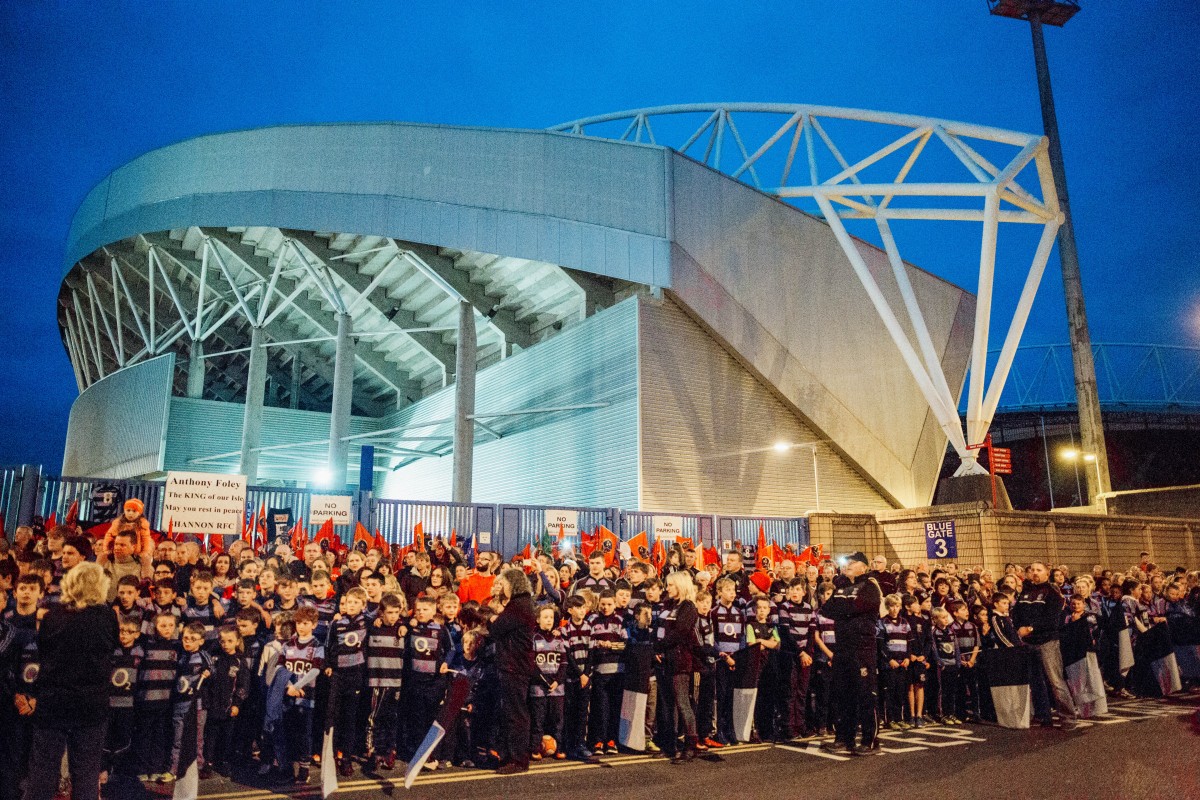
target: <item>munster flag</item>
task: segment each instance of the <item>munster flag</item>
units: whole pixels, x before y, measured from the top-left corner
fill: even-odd
[[[1081,718],[1090,718],[1107,713],[1107,703],[1097,657],[1093,649],[1092,626],[1095,622],[1086,615],[1077,620],[1067,622],[1061,630],[1060,645],[1065,677],[1069,691]]]
[[[580,535],[580,555],[586,560],[595,548],[595,537],[585,530],[581,530]]]
[[[709,548],[703,548],[703,562],[702,566],[706,567],[710,564],[714,564],[720,567],[722,563],[721,555],[716,547],[711,547]]]
[[[733,722],[734,734],[739,741],[746,742],[751,739],[754,722],[754,712],[757,700],[759,675],[762,659],[756,658],[750,649],[743,649],[735,653],[734,687],[733,694]],[[718,669],[723,667],[718,663]]]
[[[626,646],[622,658],[625,669],[623,683],[624,687],[621,704],[618,741],[623,746],[633,750],[644,751],[646,747],[645,731],[646,727],[646,709],[654,660],[653,644],[647,643],[630,642]]]
[[[764,527],[761,523],[758,532],[755,555],[755,566],[757,570],[767,572],[771,570],[771,552],[768,548]]]
[[[632,557],[639,561],[647,563],[651,562],[651,553],[647,533],[644,530],[628,540],[628,544]]]
[[[178,776],[173,788],[173,800],[197,800],[199,785],[198,754],[198,733],[197,700],[192,700],[188,705],[183,722],[183,733],[181,742],[178,769]]]
[[[404,781],[405,789],[410,788],[424,766],[444,737],[447,730],[452,728],[460,714],[472,688],[473,679],[459,672],[452,679],[439,707],[437,715],[429,731],[409,762]]]
[[[371,545],[373,540],[370,534],[366,528],[361,522],[356,522],[352,546],[353,549],[360,549],[364,553]],[[362,547],[358,548],[361,541]]]
[[[327,800],[338,788],[338,782],[336,749],[334,743],[334,723],[340,712],[338,705],[338,674],[335,670],[330,678],[327,693],[327,700],[321,756],[321,786],[323,799]]]
[[[667,564],[667,553],[665,545],[661,539],[656,539],[651,551],[651,562],[659,574],[661,575]]]
[[[596,544],[600,551],[605,556],[606,562],[606,567],[614,566],[618,555],[619,545],[619,537],[614,533],[603,526],[598,526],[596,537]]]
[[[1029,681],[1031,660],[1029,650],[1024,647],[984,649],[979,653],[981,672],[989,686],[998,724],[1003,727],[1017,729],[1029,729],[1032,703]]]

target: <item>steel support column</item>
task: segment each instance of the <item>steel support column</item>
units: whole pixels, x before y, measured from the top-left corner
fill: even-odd
[[[1111,491],[1111,485],[1094,362],[1068,196],[1067,183],[1040,14],[1034,10],[1030,16],[1035,61],[1044,127],[1048,140],[1050,162],[1060,208],[1064,218],[1058,233],[1058,240],[1069,333],[1072,350],[1082,449],[1095,456],[1096,471],[1087,471],[1086,477],[1090,501],[1095,503],[1098,494]]]
[[[349,442],[344,438],[350,435],[350,427],[354,371],[354,352],[353,325],[351,315],[339,312],[336,316],[337,326],[333,392],[330,420],[330,435],[328,455],[328,466],[331,478],[331,487],[339,490],[345,488],[347,481]]]
[[[190,398],[202,398],[204,389],[205,365],[203,341],[194,338],[190,344],[187,378],[186,396]]]
[[[297,410],[299,407],[299,401],[302,382],[302,365],[299,359],[298,355],[293,355],[291,366],[291,379],[289,405],[290,409]]]
[[[470,503],[472,495],[472,474],[474,439],[475,388],[477,355],[477,337],[473,304],[466,302],[459,302],[459,328],[456,358],[452,501],[458,503]]]
[[[240,458],[240,472],[247,476],[247,482],[251,484],[257,480],[259,455],[256,449],[260,446],[263,407],[267,370],[267,353],[264,346],[265,334],[260,327],[251,327],[251,342],[246,383],[246,396],[243,421]]]

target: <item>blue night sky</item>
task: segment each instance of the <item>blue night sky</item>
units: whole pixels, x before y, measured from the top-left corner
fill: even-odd
[[[0,323],[0,464],[35,462],[57,472],[75,385],[55,321],[55,304],[69,219],[86,192],[109,171],[148,150],[191,136],[224,130],[287,123],[388,120],[531,128],[626,108],[703,101],[799,102],[908,112],[1039,133],[1041,121],[1027,24],[989,17],[984,0],[591,3],[373,2],[22,0],[0,6],[0,234],[0,268],[10,288]],[[1191,2],[1087,2],[1066,29],[1046,29],[1093,339],[1200,346],[1200,222],[1195,143],[1200,139],[1200,10]],[[1061,285],[1054,256],[1033,311],[1026,342],[1066,342]],[[939,249],[928,241],[905,256],[974,291],[976,263],[935,263]],[[1012,303],[1023,274],[998,278],[999,304]]]

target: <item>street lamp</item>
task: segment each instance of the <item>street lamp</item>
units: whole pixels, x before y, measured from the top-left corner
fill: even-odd
[[[1111,487],[1093,354],[1088,326],[1064,164],[1043,33],[1043,24],[1061,27],[1079,11],[1079,0],[988,0],[989,12],[995,16],[1028,21],[1031,28],[1033,48],[1045,134],[1048,139],[1051,168],[1064,221],[1057,234],[1072,355],[1082,444],[1093,454],[1095,468],[1095,486],[1087,476],[1092,497],[1110,491]]]
[[[817,456],[817,442],[811,442],[796,444],[784,441],[780,441],[773,445],[773,449],[777,452],[782,454],[787,452],[794,448],[803,448],[810,449],[812,456],[812,461],[814,481],[815,509],[819,514],[820,510],[818,461]]]
[[[1100,472],[1099,460],[1095,453],[1082,451],[1072,448],[1068,448],[1061,451],[1061,457],[1065,460],[1074,463],[1080,461],[1092,464],[1096,472],[1097,485],[1100,485]],[[1091,499],[1098,500],[1099,493],[1098,492],[1093,495]]]

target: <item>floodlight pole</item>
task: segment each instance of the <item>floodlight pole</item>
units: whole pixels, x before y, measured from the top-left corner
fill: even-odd
[[[1064,219],[1058,231],[1058,243],[1070,340],[1072,351],[1082,448],[1095,455],[1095,476],[1087,472],[1089,497],[1094,501],[1099,494],[1112,491],[1095,370],[1078,257],[1068,197],[1067,183],[1043,33],[1041,2],[1027,2],[1027,16],[1031,27],[1033,48],[1044,128],[1048,141],[1049,157],[1060,208]]]

